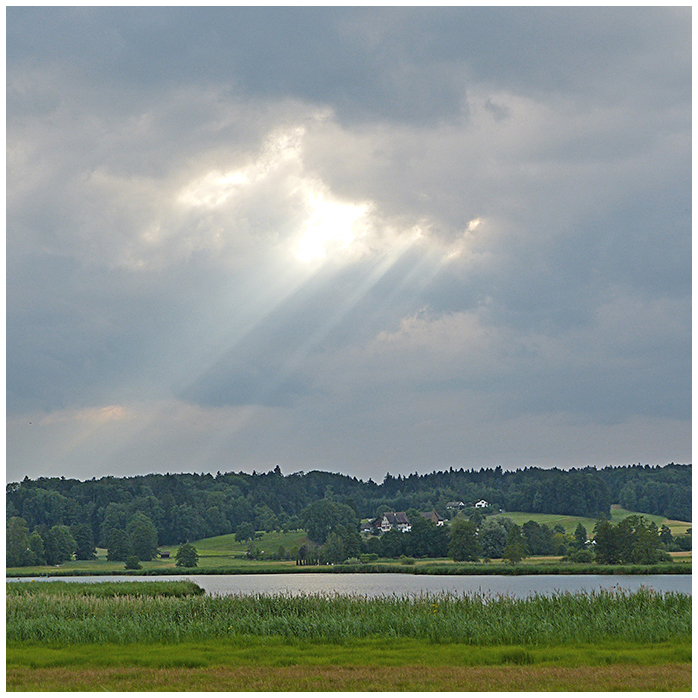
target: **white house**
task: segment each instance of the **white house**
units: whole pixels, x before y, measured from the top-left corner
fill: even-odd
[[[408,517],[405,512],[385,512],[380,519],[380,527],[382,532],[386,532],[394,528],[396,528],[403,533],[411,530],[411,524]]]
[[[482,499],[475,503],[475,508],[486,508],[490,506],[489,502],[485,501],[487,500]]]

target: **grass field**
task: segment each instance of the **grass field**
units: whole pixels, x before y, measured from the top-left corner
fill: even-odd
[[[6,690],[11,691],[202,691],[323,692],[356,691],[364,692],[407,691],[469,691],[604,691],[691,691],[692,684],[691,663],[650,666],[618,665],[594,667],[428,667],[423,665],[394,667],[376,666],[331,666],[311,667],[300,665],[276,668],[218,666],[206,668],[184,668],[158,669],[126,667],[111,668],[95,667],[53,667],[47,668],[9,667],[6,674]]]
[[[276,552],[281,545],[288,551],[295,547],[310,543],[306,533],[300,530],[284,532],[277,531],[271,532],[264,532],[259,540],[255,541],[255,545],[261,550],[268,552]],[[234,533],[195,541],[194,544],[201,553],[212,555],[222,552],[229,554],[245,555],[248,548],[248,543],[236,542]]]
[[[491,515],[489,518],[506,517],[512,519],[519,527],[528,521],[533,520],[540,524],[545,524],[550,528],[558,524],[565,528],[566,533],[573,534],[578,524],[582,524],[591,538],[597,520],[592,518],[549,514],[538,514],[526,512],[503,512],[505,513]],[[688,529],[692,527],[692,523],[670,520],[665,517],[647,514],[639,514],[647,520],[653,522],[659,527],[665,524],[670,528],[673,536],[685,534]],[[616,524],[629,516],[638,514],[637,512],[626,510],[616,504],[611,506],[611,523]]]
[[[291,568],[295,567],[295,561],[259,561],[248,559],[246,555],[249,544],[235,541],[234,534],[230,534],[201,540],[193,542],[199,555],[199,567],[202,571],[235,568],[241,571],[259,571],[260,567]],[[124,572],[124,563],[106,560],[107,549],[97,548],[97,559],[90,561],[71,560],[54,567],[48,566],[34,567],[8,568],[6,572],[7,576],[23,575],[31,574],[36,575],[58,573],[64,575],[77,574],[87,574],[104,575]],[[276,553],[281,545],[288,551],[295,546],[309,543],[305,531],[291,531],[286,533],[280,532],[265,532],[254,544],[261,550]],[[144,572],[175,573],[179,571],[174,557],[178,547],[165,545],[158,548],[171,554],[169,559],[156,559],[140,563]]]
[[[129,582],[126,596],[120,584],[72,584],[51,582],[8,586],[6,633],[7,689],[29,691],[98,690],[179,691],[452,690],[691,690],[691,598],[684,595],[618,591],[519,599],[445,595],[374,599],[335,596],[209,597],[197,594],[195,584]]]

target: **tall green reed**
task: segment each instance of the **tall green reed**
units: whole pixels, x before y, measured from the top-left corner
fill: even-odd
[[[619,590],[531,597],[524,599],[478,594],[424,594],[419,596],[366,598],[362,596],[310,595],[189,596],[185,597],[139,596],[98,597],[51,594],[36,592],[7,596],[7,640],[65,644],[90,643],[175,642],[237,637],[241,635],[274,636],[341,643],[356,638],[370,637],[427,639],[436,642],[461,642],[475,645],[592,643],[601,641],[658,642],[691,636],[691,596],[674,593],[661,594],[644,589],[633,593]]]

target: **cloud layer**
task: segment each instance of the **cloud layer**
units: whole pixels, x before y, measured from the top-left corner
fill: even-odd
[[[7,22],[7,344],[8,478],[55,473],[88,477],[109,473],[266,468],[339,470],[364,477],[454,466],[572,465],[690,460],[691,291],[691,90],[690,9],[644,8],[9,8]]]

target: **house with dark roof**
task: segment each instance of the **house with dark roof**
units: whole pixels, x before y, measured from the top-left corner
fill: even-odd
[[[394,528],[404,533],[411,530],[411,524],[409,518],[405,512],[387,512],[378,518],[380,522],[379,526],[382,532],[386,532]]]
[[[420,515],[425,519],[431,521],[438,526],[442,526],[445,524],[445,520],[439,516],[435,510],[424,512],[420,512]]]

